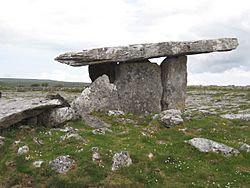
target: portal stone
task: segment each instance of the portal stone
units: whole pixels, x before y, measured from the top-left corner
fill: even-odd
[[[156,64],[152,63],[147,60],[144,60],[139,62],[130,62],[120,63],[116,68],[116,73],[115,78],[116,76],[115,85],[116,85],[121,109],[126,112],[131,112],[137,114],[141,114],[157,112],[161,112],[161,98],[162,94],[161,73],[160,67]]]
[[[77,116],[82,117],[83,117],[87,114],[89,114],[92,112],[102,110],[119,110],[119,107],[118,98],[116,86],[114,84],[110,83],[109,79],[107,75],[103,75],[94,81],[90,86],[83,90],[83,91],[79,97],[75,99],[72,103],[72,107],[75,111]]]
[[[89,71],[89,75],[92,82],[93,82],[99,77],[105,74],[106,75],[109,77],[110,83],[113,83],[115,80],[115,68],[117,64],[118,63],[108,63],[104,64],[97,64],[89,65],[88,69]]]
[[[184,110],[185,108],[186,91],[187,83],[187,67],[186,65],[187,61],[187,57],[185,56],[179,56],[177,57],[169,57],[164,60],[161,64],[161,73],[163,90],[162,101],[161,100],[162,107],[162,111],[169,109],[173,109]]]

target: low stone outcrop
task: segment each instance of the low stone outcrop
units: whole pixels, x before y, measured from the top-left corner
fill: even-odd
[[[247,143],[242,143],[241,147],[239,148],[243,150],[244,150],[249,153],[250,151],[250,145],[246,144]]]
[[[53,160],[49,162],[50,167],[54,170],[59,173],[65,173],[69,171],[75,164],[75,161],[68,155],[64,156],[60,156]]]
[[[199,151],[204,152],[213,152],[222,154],[226,156],[237,155],[239,154],[239,152],[238,150],[221,143],[216,142],[208,139],[202,138],[194,138],[192,139],[187,141],[187,143],[193,146],[199,150]]]
[[[18,154],[25,154],[29,152],[29,147],[27,145],[20,147],[18,150]]]
[[[111,125],[96,117],[91,115],[85,114],[84,114],[82,118],[82,119],[86,125],[90,126],[91,127],[96,129],[99,128],[104,128],[111,127]]]
[[[70,107],[64,107],[60,108],[55,108],[51,110],[44,112],[38,116],[38,125],[44,125],[53,127],[58,126],[67,122],[68,121],[75,119],[75,111]]]
[[[179,110],[172,109],[163,111],[159,114],[159,118],[160,122],[164,124],[164,126],[169,128],[175,125],[177,125],[183,123],[183,120],[181,116],[181,111]]]
[[[236,119],[242,120],[249,121],[250,121],[250,114],[225,114],[220,116],[223,118],[228,119],[233,119],[231,120]]]
[[[0,146],[4,145],[5,141],[5,137],[0,136]]]
[[[49,109],[61,106],[62,104],[61,100],[56,99],[52,100],[46,99],[42,99],[37,98],[37,99],[26,100],[22,99],[16,100],[9,101],[11,100],[1,100],[0,103],[0,128],[5,128],[15,124],[22,121],[22,120],[34,117]]]
[[[131,165],[132,163],[132,159],[130,157],[129,153],[126,151],[122,151],[119,153],[115,153],[115,155],[113,157],[112,171],[116,171],[120,169],[122,167],[127,167]]]

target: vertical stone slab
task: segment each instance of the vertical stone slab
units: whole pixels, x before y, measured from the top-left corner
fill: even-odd
[[[109,77],[110,83],[114,83],[115,79],[115,68],[117,64],[118,63],[107,63],[103,64],[97,64],[89,65],[88,69],[89,71],[89,75],[92,82],[93,82],[99,77],[105,74],[106,75]]]
[[[115,84],[117,87],[118,96],[120,104],[121,110],[127,112],[131,112],[137,114],[143,114],[147,113],[160,112],[161,110],[162,85],[161,82],[161,70],[159,65],[152,63],[151,64],[148,60],[144,60],[139,62],[130,62],[120,63],[116,68],[116,79]]]
[[[161,64],[161,72],[162,80],[163,92],[161,104],[162,104],[162,110],[173,109],[185,110],[186,89],[187,85],[187,57],[185,56],[178,56],[176,57],[169,57],[164,60]]]

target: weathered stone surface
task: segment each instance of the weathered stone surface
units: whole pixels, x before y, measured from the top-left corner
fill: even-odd
[[[126,151],[122,151],[119,153],[115,153],[115,155],[113,157],[112,171],[116,171],[122,167],[127,167],[131,165],[132,163],[132,161],[128,152]]]
[[[4,145],[5,141],[4,143],[5,140],[5,137],[0,136],[0,146]]]
[[[240,153],[239,152],[238,150],[221,143],[216,142],[208,139],[202,138],[194,138],[186,142],[198,149],[199,151],[204,152],[211,152],[220,153],[226,156],[236,155]]]
[[[105,122],[98,118],[91,115],[89,115],[85,114],[82,118],[82,119],[85,123],[87,125],[93,128],[102,128],[111,127],[111,125]]]
[[[118,97],[117,90],[115,85],[110,83],[109,79],[107,75],[103,75],[94,81],[89,87],[85,89],[79,97],[73,101],[72,106],[76,113],[77,114],[81,117],[83,117],[91,112],[101,110],[115,110],[119,109]]]
[[[35,168],[40,168],[41,166],[44,162],[43,160],[37,160],[39,161],[35,161],[34,160],[33,165]]]
[[[123,111],[119,110],[109,110],[108,112],[108,116],[118,116],[125,115],[125,113]]]
[[[121,109],[125,112],[131,112],[136,114],[140,114],[156,112],[161,112],[162,83],[161,85],[161,72],[160,68],[157,64],[151,63],[147,60],[140,63],[135,62],[125,63],[120,63],[116,70],[116,78],[115,85],[116,85]]]
[[[113,131],[109,129],[105,127],[103,128],[94,129],[92,132],[94,135],[105,135],[107,131],[108,132],[112,132]]]
[[[243,150],[244,150],[249,153],[250,151],[250,145],[246,144],[247,143],[242,143],[241,147],[239,148]]]
[[[64,156],[60,156],[53,160],[49,162],[50,167],[54,170],[59,173],[65,173],[69,171],[75,164],[75,161],[68,155]]]
[[[72,108],[68,107],[64,107],[60,108],[55,108],[51,110],[44,112],[38,116],[38,124],[41,125],[48,126],[52,126],[52,127],[60,125],[66,123],[66,122],[74,119],[75,117],[75,112]]]
[[[248,114],[227,114],[221,115],[222,118],[231,119],[237,119],[241,120],[250,121],[250,113]]]
[[[187,55],[205,53],[225,51],[229,51],[234,49],[238,46],[238,42],[236,38],[221,38],[223,39],[205,40],[194,41],[178,42],[166,42],[156,43],[138,44],[126,46],[114,47],[109,47],[87,50],[79,52],[72,52],[63,54],[54,59],[60,62],[73,66],[81,66],[100,63],[119,62],[135,61],[159,57],[167,57],[172,56]]]
[[[159,118],[160,122],[162,122],[164,125],[165,126],[169,128],[175,125],[177,125],[184,122],[183,121],[183,120],[181,116],[181,111],[179,110],[172,109],[163,111],[159,114]]]
[[[60,101],[61,101],[62,105],[60,106],[66,107],[70,107],[70,105],[67,100],[64,100],[66,99],[59,94],[48,94],[48,96],[47,94],[45,98],[48,99],[52,100],[57,99]]]
[[[25,145],[25,146],[20,147],[18,150],[18,154],[25,154],[29,152],[29,147]]]
[[[99,148],[97,147],[92,147],[92,149],[91,149],[93,153],[92,156],[92,161],[97,162],[101,162],[101,157],[99,152]]]
[[[89,74],[90,78],[92,81],[93,82],[99,77],[105,74],[106,75],[108,76],[111,83],[114,83],[115,79],[115,69],[117,65],[117,63],[107,63],[105,64],[97,64],[89,65],[88,70],[89,70]]]
[[[185,110],[186,89],[187,85],[187,57],[185,56],[179,56],[177,57],[170,57],[165,59],[161,64],[161,72],[163,91],[162,100],[161,102],[162,106],[162,110],[173,109]]]
[[[79,140],[83,139],[82,138],[79,134],[75,132],[76,133],[69,132],[64,135],[60,137],[61,141],[62,141],[74,138],[74,139]]]
[[[23,100],[25,99],[13,100],[2,100],[1,98],[0,105],[0,128],[5,128],[15,124],[25,119],[36,116],[46,110],[57,107],[62,105],[61,101],[57,99],[51,100],[47,99],[43,99],[35,98],[37,99]]]

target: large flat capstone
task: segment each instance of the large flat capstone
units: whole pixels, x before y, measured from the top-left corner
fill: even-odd
[[[155,43],[137,44],[125,46],[112,47],[108,47],[86,50],[79,52],[71,52],[60,55],[54,59],[60,62],[73,66],[80,66],[96,64],[101,63],[124,62],[145,60],[151,58],[164,57],[186,55],[198,54],[205,53],[227,51],[235,49],[238,45],[238,40],[235,38],[220,38],[222,39],[204,40],[193,41],[175,42],[165,42]]]

